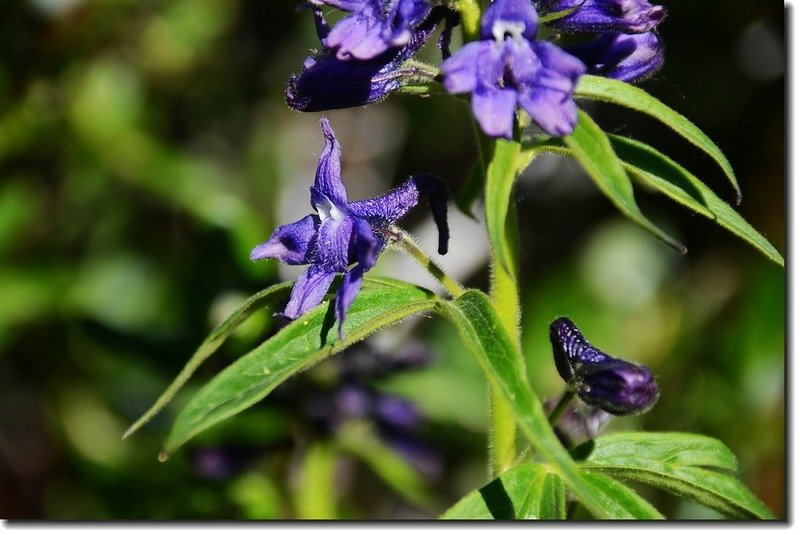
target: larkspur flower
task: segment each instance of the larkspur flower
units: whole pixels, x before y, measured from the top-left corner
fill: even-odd
[[[622,34],[604,34],[592,41],[577,44],[565,49],[583,61],[587,68],[587,73],[615,79],[631,83],[639,82],[660,70],[664,63],[663,44],[661,39],[655,31],[632,35]]]
[[[290,265],[310,264],[309,268],[299,276],[283,314],[288,318],[295,319],[321,302],[337,274],[344,274],[335,302],[335,316],[339,324],[340,339],[347,310],[360,289],[364,273],[374,266],[387,241],[385,233],[417,203],[422,195],[429,197],[435,221],[439,229],[439,254],[446,254],[449,233],[446,215],[447,190],[440,178],[429,175],[421,175],[410,178],[384,196],[372,199],[348,202],[346,190],[341,180],[341,149],[327,118],[322,118],[321,124],[325,140],[325,145],[319,161],[314,184],[311,188],[311,204],[316,213],[305,217],[296,222],[278,227],[267,241],[254,248],[250,256],[252,260],[273,258]]]
[[[310,0],[311,4],[318,6],[332,6],[350,14],[338,22],[322,41],[325,47],[335,52],[337,58],[367,60],[377,57],[390,49],[403,46],[411,40],[414,29],[423,22],[431,9],[429,0]]]
[[[603,33],[607,32],[628,33],[643,33],[652,30],[666,17],[667,11],[663,6],[653,5],[647,0],[537,0],[535,3],[538,14],[545,15],[564,13],[564,16],[558,17],[548,23],[549,26],[560,31],[576,33]]]
[[[380,101],[391,93],[411,83],[432,79],[433,74],[415,65],[406,65],[407,61],[427,42],[441,21],[445,19],[445,27],[439,41],[443,56],[448,56],[449,36],[455,21],[452,11],[437,5],[421,24],[414,29],[408,42],[400,47],[393,47],[370,59],[359,61],[340,59],[335,52],[325,49],[307,58],[301,72],[290,77],[287,83],[285,95],[287,104],[293,109],[309,112],[360,106]],[[320,39],[324,42],[330,31],[319,9],[315,8],[313,12]]]
[[[472,93],[472,110],[479,124],[487,136],[511,138],[516,106],[522,107],[542,130],[556,137],[572,133],[577,122],[577,107],[571,97],[578,80],[585,70],[581,62],[552,43],[535,40],[538,27],[538,17],[530,0],[496,0],[489,5],[481,21],[480,40],[468,43],[443,63],[442,70],[446,90],[451,93]]]
[[[571,320],[562,316],[550,324],[550,340],[553,347],[555,361],[559,374],[583,402],[615,415],[639,414],[648,411],[657,401],[659,394],[659,388],[652,373],[648,367],[613,358],[589,344]]]

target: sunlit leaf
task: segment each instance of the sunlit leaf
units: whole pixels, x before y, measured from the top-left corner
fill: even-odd
[[[454,324],[468,349],[475,357],[488,379],[496,384],[499,391],[511,408],[520,427],[526,436],[546,460],[551,463],[553,472],[559,475],[588,510],[600,518],[606,516],[605,510],[585,484],[569,454],[562,446],[548,422],[538,398],[527,381],[521,355],[501,324],[489,299],[484,293],[476,290],[469,290],[453,301],[441,303],[440,308],[444,315]]]
[[[129,428],[123,435],[123,440],[129,437],[154,417],[163,409],[203,362],[213,354],[238,327],[255,312],[264,308],[274,308],[270,306],[284,301],[288,296],[293,283],[289,282],[273,286],[257,293],[250,297],[235,311],[209,334],[192,356],[178,375],[148,411],[133,424]]]
[[[565,498],[565,488],[562,480],[555,474],[549,471],[545,464],[520,464],[479,489],[468,494],[443,514],[440,518],[449,520],[462,519],[478,519],[482,520],[495,519],[507,520],[514,519],[564,519],[566,515]]]
[[[691,209],[715,221],[720,225],[751,244],[773,261],[782,266],[785,261],[772,244],[731,207],[721,199],[699,179],[680,165],[647,144],[620,136],[610,136],[613,147],[628,169],[644,183],[653,187]]]
[[[594,451],[580,465],[584,471],[603,473],[615,477],[642,481],[664,489],[683,498],[690,499],[733,518],[773,518],[772,513],[738,480],[733,472],[737,465],[734,456],[723,444],[712,438],[680,433],[622,433],[596,438]]]
[[[622,213],[666,243],[682,253],[686,253],[686,248],[661,230],[642,214],[635,200],[632,184],[622,164],[614,151],[606,134],[585,112],[579,110],[579,121],[572,135],[564,137],[564,142],[571,150],[573,156],[606,196],[619,208]]]
[[[597,473],[583,473],[582,477],[586,485],[590,487],[597,499],[603,506],[608,518],[617,519],[661,519],[665,518],[650,503],[639,496],[634,490],[610,477]]]
[[[349,310],[343,329],[344,338],[340,340],[334,327],[333,303],[326,301],[291,323],[276,334],[222,371],[201,389],[180,412],[165,445],[164,456],[175,450],[196,434],[220,421],[230,417],[259,401],[282,382],[302,369],[309,367],[380,329],[414,314],[433,310],[438,300],[431,292],[402,282],[383,279],[365,279],[364,286]]]
[[[640,88],[627,83],[599,76],[583,75],[575,92],[575,97],[612,103],[629,108],[657,119],[714,159],[726,175],[736,191],[737,204],[741,199],[741,194],[735,174],[731,165],[726,157],[713,141],[695,125],[686,118]]]

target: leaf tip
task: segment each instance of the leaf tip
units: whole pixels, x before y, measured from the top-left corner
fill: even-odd
[[[158,454],[157,458],[160,463],[164,463],[169,459],[170,455],[167,451],[163,451]]]

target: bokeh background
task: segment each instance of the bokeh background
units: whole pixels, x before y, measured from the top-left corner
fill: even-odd
[[[430,518],[485,481],[486,388],[480,372],[447,324],[435,319],[412,320],[384,333],[356,355],[398,355],[407,365],[343,377],[339,360],[310,371],[230,422],[202,435],[164,464],[155,459],[176,411],[201,384],[276,327],[267,313],[255,316],[207,363],[165,412],[126,443],[119,437],[170,382],[207,332],[248,295],[294,274],[270,262],[250,263],[247,253],[279,224],[308,214],[307,191],[322,143],[317,114],[299,114],[283,104],[283,85],[317,43],[311,19],[290,0],[18,0],[4,3],[0,29],[0,517],[42,519],[261,519],[313,516],[326,507],[342,518]],[[592,342],[613,354],[648,364],[658,374],[663,396],[653,411],[641,418],[615,419],[610,428],[687,431],[718,436],[738,454],[743,480],[779,515],[785,515],[785,272],[718,226],[644,190],[638,193],[643,211],[689,246],[688,256],[678,255],[623,218],[573,164],[553,157],[536,162],[517,187],[521,218],[524,347],[531,379],[541,395],[557,396],[561,388],[547,340],[547,325],[557,315],[570,315]],[[783,3],[747,0],[672,1],[661,31],[667,44],[667,66],[644,87],[702,127],[728,153],[745,192],[739,211],[783,252],[785,248],[785,27]],[[439,173],[457,193],[475,156],[465,108],[444,100],[400,96],[375,106],[329,113],[344,148],[345,180],[352,199],[375,195],[419,171]],[[606,128],[638,135],[693,170],[730,202],[734,195],[712,161],[655,122],[609,106],[590,109]],[[445,263],[459,277],[478,287],[486,287],[486,243],[480,224],[453,211],[454,243]],[[663,513],[676,518],[713,518],[715,513],[642,487]],[[375,271],[435,284],[389,252]],[[427,248],[433,250],[432,225],[421,208],[405,220]],[[332,427],[331,406],[352,419],[355,425]],[[365,401],[388,400],[389,412],[363,411]]]

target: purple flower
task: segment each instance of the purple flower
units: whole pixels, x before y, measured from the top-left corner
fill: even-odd
[[[327,5],[338,8],[351,14],[338,22],[322,40],[323,45],[327,48],[335,51],[337,58],[366,60],[374,58],[390,49],[403,46],[411,40],[414,28],[422,22],[431,10],[429,0],[310,0],[313,5],[320,6]]]
[[[391,48],[368,60],[358,61],[339,59],[333,51],[325,50],[306,59],[301,74],[291,76],[288,81],[285,94],[287,103],[293,109],[309,112],[360,106],[380,101],[392,92],[407,84],[425,80],[431,76],[417,67],[404,65],[427,41],[443,18],[447,19],[446,30],[452,26],[451,12],[437,6],[423,23],[413,31],[411,37],[404,46]],[[315,7],[313,11],[320,39],[324,42],[330,31],[319,10]]]
[[[473,113],[484,132],[490,136],[511,139],[516,106],[521,106],[541,129],[555,137],[572,133],[577,121],[577,107],[571,97],[578,80],[585,70],[582,62],[550,43],[535,40],[538,24],[537,14],[529,0],[495,0],[487,9],[483,16],[479,41],[468,43],[443,63],[442,70],[446,90],[451,93],[471,92]]]
[[[325,140],[325,146],[318,165],[314,186],[311,187],[311,205],[317,213],[305,217],[294,223],[278,227],[267,241],[255,247],[251,253],[251,260],[274,258],[287,264],[296,265],[310,264],[309,268],[298,278],[283,314],[293,320],[321,302],[337,273],[344,274],[335,302],[335,315],[338,322],[340,339],[347,310],[359,291],[364,273],[375,265],[378,256],[386,244],[385,231],[419,202],[420,196],[429,196],[435,221],[439,228],[439,253],[446,254],[449,235],[446,214],[446,188],[440,178],[427,175],[414,176],[382,197],[348,203],[346,191],[341,180],[340,147],[327,119],[323,117],[321,124]]]
[[[585,63],[588,73],[633,83],[643,80],[661,69],[664,63],[664,52],[663,41],[655,31],[632,35],[622,34],[604,34],[592,41],[571,46],[566,49]]]
[[[577,401],[570,404],[556,422],[554,430],[564,446],[570,448],[591,439],[595,438],[610,420],[613,415],[597,407],[588,407]],[[546,410],[552,411],[557,404],[557,400],[548,400],[544,404]]]
[[[656,402],[659,395],[659,389],[654,377],[648,367],[613,358],[590,345],[577,328],[568,318],[561,317],[552,322],[550,326],[550,339],[553,347],[556,366],[560,375],[583,402],[615,415],[639,414],[648,411]]]
[[[565,12],[564,16],[550,21],[548,25],[560,31],[583,33],[617,32],[622,33],[643,33],[652,30],[667,16],[667,10],[663,6],[650,4],[647,0],[537,0],[536,5],[537,11],[543,15]]]

